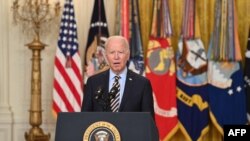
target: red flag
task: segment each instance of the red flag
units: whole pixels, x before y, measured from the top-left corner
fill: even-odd
[[[121,35],[125,37],[128,41],[129,39],[129,16],[130,18],[129,13],[129,0],[122,0],[122,4],[121,9],[122,7],[121,17],[122,17],[121,19],[122,23],[121,28],[122,32]]]
[[[146,69],[146,76],[150,81],[152,85],[154,96],[155,121],[159,132],[160,140],[164,141],[169,140],[178,129],[177,105],[176,102],[176,74],[174,56],[174,51],[171,45],[170,37],[172,34],[172,29],[169,10],[168,3],[167,1],[163,1],[159,0],[160,1],[154,1],[154,9],[153,16],[151,33],[149,41],[147,50]]]
[[[81,111],[81,106],[83,97],[82,84],[82,76],[81,63],[81,59],[79,55],[77,35],[77,29],[74,12],[73,1],[71,0],[66,0],[62,17],[57,49],[55,58],[54,75],[53,103],[53,110],[56,114],[59,112],[77,112]]]
[[[177,130],[178,126],[177,110],[176,105],[176,76],[175,71],[174,52],[172,47],[170,47],[168,41],[164,38],[155,38],[151,37],[149,43],[147,55],[146,66],[146,76],[151,82],[154,94],[154,100],[155,118],[156,124],[159,131],[160,139],[165,140],[169,139]]]

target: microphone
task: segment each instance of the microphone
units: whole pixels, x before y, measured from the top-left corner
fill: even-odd
[[[101,86],[99,87],[98,88],[95,93],[95,97],[93,97],[97,100],[100,100],[98,99],[102,98],[103,94],[103,90]]]
[[[104,112],[105,111],[110,111],[110,106],[111,100],[115,98],[118,91],[118,88],[115,88],[113,87],[108,94],[104,94],[104,90],[103,90],[102,86],[99,86],[95,92],[94,100],[95,99],[102,107]]]
[[[94,98],[101,106],[104,112],[105,111],[109,111],[109,96],[105,95],[104,91],[102,87],[103,86],[99,86],[95,92],[95,94]]]
[[[118,91],[118,89],[114,87],[110,90],[109,95],[109,100],[111,100],[115,98]]]

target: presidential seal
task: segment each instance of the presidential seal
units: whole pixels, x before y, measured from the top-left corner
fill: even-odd
[[[112,124],[108,122],[104,121],[99,121],[92,124],[88,127],[84,133],[83,137],[83,141],[121,141],[120,133],[119,132],[116,127]]]

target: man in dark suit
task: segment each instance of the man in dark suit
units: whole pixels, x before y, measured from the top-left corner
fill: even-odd
[[[82,107],[82,111],[95,111],[130,112],[150,112],[154,119],[153,97],[152,93],[152,89],[150,81],[146,78],[129,70],[126,66],[128,59],[129,61],[130,53],[129,45],[125,37],[120,36],[112,36],[107,39],[105,46],[106,57],[110,67],[110,69],[92,76],[88,78],[86,85],[84,89],[84,97]],[[115,77],[119,78],[116,81]]]

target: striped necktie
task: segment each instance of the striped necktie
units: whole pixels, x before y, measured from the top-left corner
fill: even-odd
[[[111,97],[113,97],[110,102],[111,103],[110,108],[111,106],[111,111],[114,112],[118,112],[119,107],[120,95],[120,88],[119,79],[122,77],[118,76],[115,76],[115,80],[110,91],[110,94],[114,96]]]

